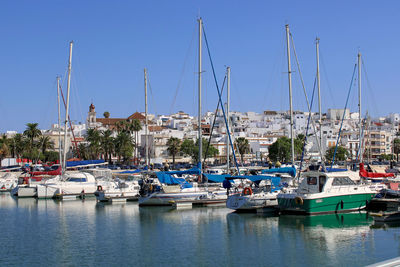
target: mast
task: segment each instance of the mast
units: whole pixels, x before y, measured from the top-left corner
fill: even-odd
[[[292,93],[292,89],[291,72],[290,51],[290,45],[289,36],[290,32],[288,23],[285,25],[286,29],[287,49],[288,69],[288,74],[289,92],[290,112],[290,127],[291,147],[291,157],[292,163],[294,166],[294,145],[293,126],[293,112]]]
[[[62,158],[61,141],[61,116],[60,99],[60,86],[59,81],[60,83],[60,78],[61,77],[57,76],[57,90],[58,108],[58,124],[59,140],[58,138],[59,146],[59,161],[60,166],[63,166],[62,162]]]
[[[148,154],[148,126],[147,115],[148,111],[147,100],[147,70],[148,69],[144,68],[144,78],[145,96],[145,150],[146,164],[147,168],[149,164],[148,159],[149,159]]]
[[[229,114],[230,100],[230,67],[227,67],[227,103],[226,107],[227,121],[227,128],[230,129],[230,118]],[[226,132],[226,152],[227,168],[227,172],[229,175],[230,163],[230,145],[229,141],[228,130]]]
[[[201,161],[202,157],[202,139],[201,118],[201,89],[202,85],[201,81],[202,65],[202,20],[201,16],[198,20],[199,32],[199,38],[198,65],[198,132],[199,142],[198,140],[199,148],[199,154],[198,154],[200,173],[200,177],[202,177],[202,165]]]
[[[322,117],[321,102],[320,83],[320,79],[319,60],[319,40],[320,40],[317,36],[316,41],[316,50],[317,68],[317,78],[318,94],[319,112],[319,120],[320,132],[320,136],[319,140],[322,154],[323,154],[322,137]],[[322,158],[321,159],[322,161]]]
[[[63,150],[64,148],[63,163],[63,172],[61,173],[65,174],[66,168],[66,164],[67,144],[67,135],[68,137],[67,130],[68,130],[67,127],[69,115],[69,103],[70,91],[71,71],[72,53],[73,41],[70,42],[69,57],[68,70],[67,89],[67,97],[66,108],[65,121],[64,128],[65,126],[64,133],[64,143]]]
[[[359,51],[358,56],[358,95],[359,105],[358,103],[359,111],[359,147],[360,149],[362,144],[362,124],[361,105],[361,54]],[[362,162],[362,153],[361,149],[360,150],[360,162]]]

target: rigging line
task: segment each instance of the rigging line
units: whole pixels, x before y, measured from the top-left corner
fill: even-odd
[[[276,55],[273,62],[274,62],[269,80],[267,82],[267,86],[264,93],[263,99],[260,105],[262,105],[260,107],[261,111],[263,109],[263,105],[266,101],[267,103],[268,92],[271,92],[271,90],[268,90],[272,88],[273,78],[277,76],[278,75],[274,75],[275,73],[278,74],[283,64],[283,61],[284,53],[278,52],[280,53],[276,53]],[[281,48],[277,50],[282,51],[284,51],[285,47],[284,45],[279,47]]]
[[[154,96],[153,94],[151,85],[150,80],[149,74],[147,71],[147,80],[149,87],[150,91],[151,101],[153,105],[153,109],[155,113],[156,115],[157,113],[156,105],[155,103]]]
[[[224,107],[223,105],[222,98],[218,85],[218,84],[214,67],[207,39],[205,31],[204,24],[202,24],[203,33],[207,49],[213,73],[215,83],[219,98],[219,102],[221,102],[221,106],[224,118],[226,128],[229,139],[230,145],[231,145],[235,163],[237,169],[238,175],[240,174],[235,152],[231,137],[230,132],[228,125]],[[242,164],[243,166],[243,161]]]
[[[219,107],[220,103],[219,101],[218,101],[214,116],[214,117],[211,129],[209,138],[208,143],[204,157],[203,163],[204,165],[207,158],[208,152],[211,142],[213,131],[215,124]],[[225,76],[222,85],[221,90],[221,94],[222,94],[224,87],[226,79],[226,74]]]
[[[333,157],[331,165],[331,168],[333,168],[333,166],[335,159],[336,154],[338,145],[339,144],[340,136],[343,124],[344,119],[346,112],[345,112],[346,110],[349,98],[352,86],[353,86],[354,77],[356,72],[357,64],[355,64],[354,67],[353,73],[351,81],[349,90],[347,96],[346,102],[340,126],[338,135],[335,148]]]
[[[330,83],[327,72],[324,62],[323,57],[323,53],[321,53],[321,47],[319,52],[320,56],[320,60],[324,74],[323,76],[325,79],[327,84],[329,95],[330,93],[330,101],[332,101],[334,106],[335,107],[336,107],[335,98],[333,96],[333,91],[331,86]]]
[[[303,145],[302,154],[299,169],[299,173],[298,171],[299,176],[297,177],[300,177],[300,172],[302,168],[302,163],[303,163],[305,147],[307,143],[307,137],[309,128],[310,120],[312,113],[309,113],[309,118],[308,116],[306,131],[304,140]],[[315,89],[316,85],[317,77],[315,77],[314,82],[312,94],[310,109],[312,109],[313,102],[314,98]],[[316,139],[318,139],[317,136]]]
[[[170,115],[172,112],[173,106],[174,106],[176,101],[179,89],[181,87],[181,83],[182,83],[185,71],[187,62],[188,60],[190,51],[193,45],[193,41],[195,37],[196,29],[196,27],[193,31],[192,38],[190,42],[190,44],[187,50],[185,57],[183,66],[181,71],[181,75],[179,79],[178,84],[176,88],[174,96],[170,109]]]
[[[298,68],[299,75],[303,89],[307,104],[308,111],[311,113],[312,112],[310,106],[306,91],[306,90],[301,72],[299,63],[297,55],[293,38],[293,36],[290,32],[290,35],[292,43],[293,50],[295,57],[297,65],[297,70]],[[324,157],[322,153],[322,147],[321,149],[322,143],[321,145],[318,139],[317,141],[318,148],[321,158],[322,164],[324,167]],[[317,133],[315,123],[312,117],[311,120],[313,128],[315,134]]]
[[[375,92],[374,91],[370,83],[369,78],[367,74],[367,72],[363,58],[361,58],[362,66],[363,72],[364,70],[365,78],[367,82],[368,89],[369,89],[372,96],[372,101],[373,101],[375,105],[370,105],[374,107],[376,114],[380,114],[379,110],[378,109],[379,105],[376,104],[376,99],[373,92]]]

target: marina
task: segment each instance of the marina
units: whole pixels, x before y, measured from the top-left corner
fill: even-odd
[[[4,192],[0,197],[0,214],[3,224],[7,226],[0,236],[0,242],[8,245],[0,247],[0,253],[8,256],[0,258],[0,265],[86,265],[129,265],[133,263],[137,266],[161,265],[176,266],[189,265],[216,266],[239,266],[248,265],[250,260],[254,266],[276,265],[283,266],[363,266],[390,259],[398,255],[398,239],[400,235],[400,228],[388,225],[374,226],[373,219],[364,212],[356,213],[309,216],[295,216],[291,215],[279,216],[233,213],[229,209],[222,207],[201,207],[193,209],[175,209],[171,207],[139,207],[136,201],[113,205],[96,202],[94,198],[90,199],[71,201],[37,200],[33,199],[17,199]]]

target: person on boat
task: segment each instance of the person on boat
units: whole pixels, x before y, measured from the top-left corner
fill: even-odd
[[[230,180],[226,179],[228,178],[226,176],[223,182],[223,188],[226,188],[227,190],[227,196],[229,196],[230,189],[232,186]]]

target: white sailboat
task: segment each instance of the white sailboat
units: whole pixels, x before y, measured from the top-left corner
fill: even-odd
[[[154,190],[153,185],[146,195],[139,198],[139,205],[143,206],[148,205],[172,205],[181,202],[192,202],[206,200],[210,203],[218,203],[225,202],[226,198],[227,198],[226,191],[221,188],[218,183],[211,186],[200,186],[196,183],[192,183],[190,187],[184,187],[180,185],[170,185],[162,183],[161,187],[157,188],[159,190]],[[202,85],[201,81],[202,65],[202,20],[200,17],[198,20],[199,39],[198,82],[198,117],[199,157],[199,177],[202,177],[202,168],[201,164],[202,154],[201,109],[201,90]]]

